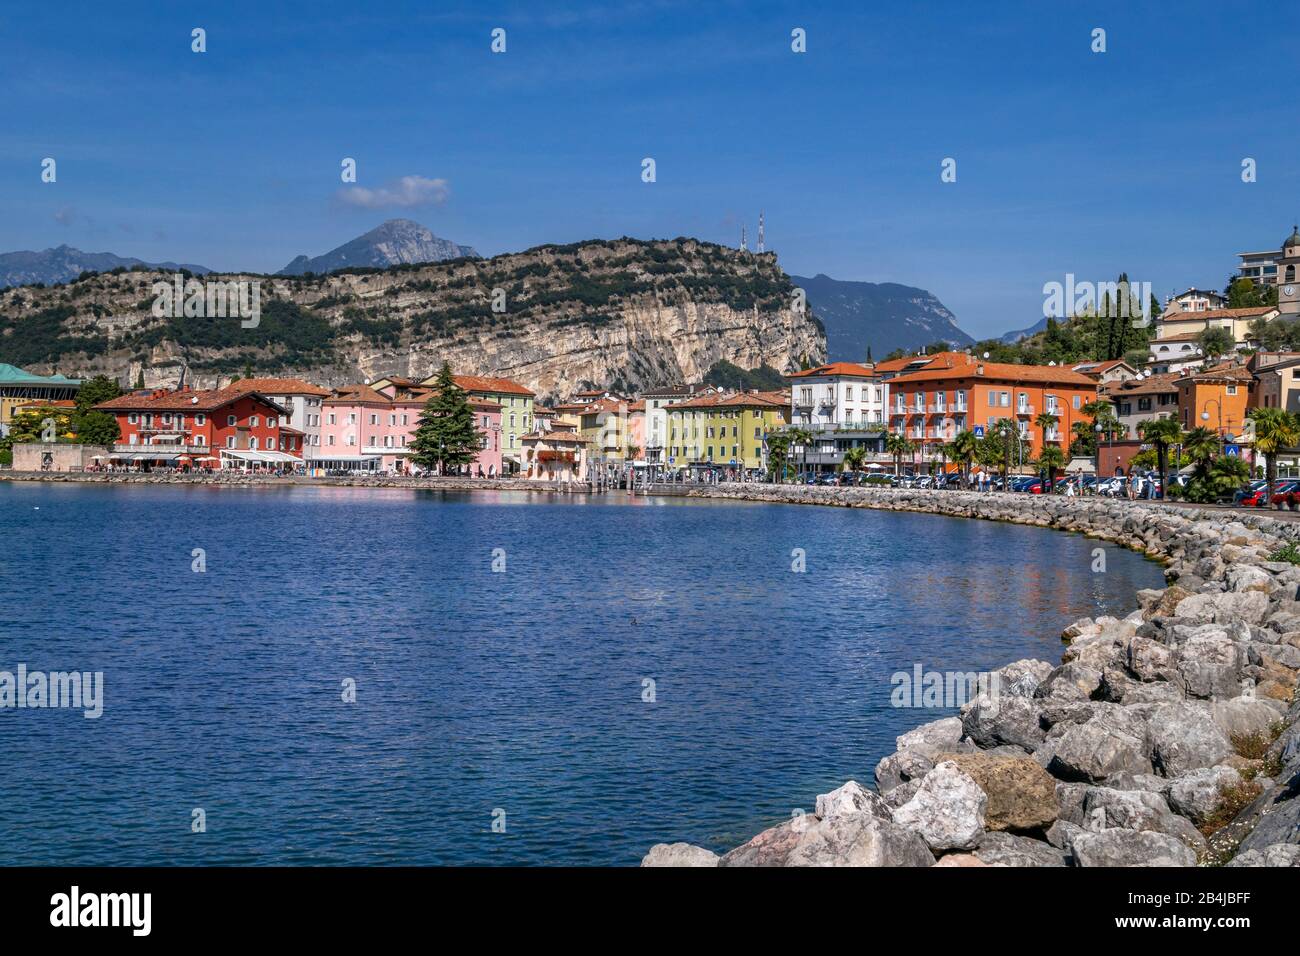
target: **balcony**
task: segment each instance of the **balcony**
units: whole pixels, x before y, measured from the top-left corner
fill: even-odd
[[[205,444],[160,443],[144,444],[117,443],[112,446],[113,454],[158,454],[162,455],[189,454],[205,454],[210,451],[209,446]]]
[[[1031,417],[1035,415],[1035,406],[1028,404],[1022,404],[1016,406],[1015,416],[1020,417]]]
[[[947,403],[932,403],[927,406],[927,412],[930,414],[947,414],[949,410]]]

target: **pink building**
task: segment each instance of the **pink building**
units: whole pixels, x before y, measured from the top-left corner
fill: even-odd
[[[410,443],[415,434],[423,408],[432,393],[432,389],[381,382],[379,391],[367,385],[347,386],[336,390],[323,402],[320,453],[314,463],[327,470],[370,471],[404,474],[418,473],[420,468],[410,462]],[[470,404],[483,440],[482,450],[466,473],[493,478],[502,470],[501,433],[501,405],[471,397]]]

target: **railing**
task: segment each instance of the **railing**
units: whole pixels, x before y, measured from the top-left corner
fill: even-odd
[[[946,414],[948,411],[948,407],[946,403],[932,403],[926,407],[929,414]]]
[[[1036,413],[1033,405],[1025,404],[1025,405],[1016,405],[1016,416],[1032,416]]]
[[[205,444],[189,444],[163,443],[141,444],[117,443],[112,446],[113,453],[155,453],[159,454],[206,453],[211,449]]]

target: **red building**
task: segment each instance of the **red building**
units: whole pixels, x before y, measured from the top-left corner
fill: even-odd
[[[96,408],[115,415],[121,435],[111,457],[117,464],[157,464],[203,468],[230,468],[283,467],[298,464],[303,454],[303,433],[288,426],[289,412],[265,396],[236,382],[223,389],[201,391],[160,389],[136,392],[100,403]]]

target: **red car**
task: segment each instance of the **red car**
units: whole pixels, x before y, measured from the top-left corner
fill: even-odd
[[[1274,507],[1281,506],[1288,509],[1294,510],[1300,502],[1300,482],[1288,481],[1276,485],[1274,492],[1269,500]]]

